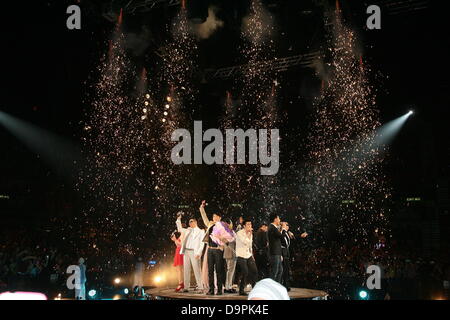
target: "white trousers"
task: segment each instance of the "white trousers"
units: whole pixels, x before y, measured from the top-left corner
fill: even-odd
[[[184,254],[183,266],[184,270],[184,284],[186,289],[189,289],[191,284],[191,266],[192,266],[194,273],[197,285],[197,287],[201,290],[203,289],[201,275],[201,259],[196,259],[194,254],[194,250],[185,249]]]
[[[233,259],[224,259],[226,260],[227,268],[226,278],[225,285],[225,289],[228,290],[232,289],[233,281],[237,259],[235,258]]]
[[[76,289],[75,287],[75,299],[78,300],[86,300],[86,291],[85,284],[80,284],[81,288],[80,289]]]

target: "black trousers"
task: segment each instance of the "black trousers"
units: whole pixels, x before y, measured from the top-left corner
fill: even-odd
[[[257,267],[255,261],[253,257],[251,257],[247,259],[241,257],[237,257],[237,265],[240,271],[239,276],[239,292],[244,292],[245,287],[249,282],[253,287],[255,284],[257,279],[258,273]]]
[[[258,280],[264,279],[270,277],[269,270],[269,261],[268,254],[266,251],[260,250],[255,255],[256,264],[258,272]]]
[[[224,270],[224,266],[223,251],[219,249],[210,249],[209,247],[208,252],[208,261],[207,259],[208,267],[209,288],[210,292],[214,292],[214,270],[217,275],[217,282],[218,292],[222,292],[222,288],[224,281],[225,275]]]
[[[284,254],[283,257],[283,266],[282,283],[286,288],[290,288],[291,273],[290,260],[290,256]]]

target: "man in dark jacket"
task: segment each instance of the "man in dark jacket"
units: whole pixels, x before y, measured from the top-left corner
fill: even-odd
[[[283,271],[282,260],[282,252],[281,241],[283,238],[282,230],[280,225],[281,221],[280,217],[276,214],[271,214],[270,219],[270,224],[268,229],[269,249],[269,258],[271,269],[271,278],[275,281],[281,283]]]
[[[290,291],[291,271],[290,262],[291,264],[291,259],[290,252],[291,242],[294,238],[294,234],[289,231],[289,226],[288,222],[282,222],[281,224],[282,228],[282,232],[283,238],[281,242],[282,250],[283,264],[283,268],[282,283],[288,291]],[[308,235],[305,231],[299,236],[302,238],[306,238]]]
[[[268,228],[267,224],[263,223],[260,227],[255,236],[254,245],[255,259],[258,271],[258,280],[264,279],[269,277],[268,266],[269,262],[268,260],[269,256],[268,247],[269,249],[268,238]]]

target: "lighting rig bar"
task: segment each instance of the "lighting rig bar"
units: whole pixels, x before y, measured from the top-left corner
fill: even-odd
[[[130,0],[126,6],[124,7],[124,11],[133,13],[137,11],[141,12],[145,12],[149,11],[154,8],[159,6],[162,5],[172,6],[179,5],[181,1],[179,0],[144,0],[138,1]]]
[[[135,13],[139,12],[140,13],[147,12],[155,8],[163,6],[163,5],[172,6],[180,5],[181,1],[179,0],[130,0],[123,7],[115,1],[111,2],[111,3],[108,7],[103,14],[103,17],[112,22],[117,21],[118,14],[117,10],[112,9],[115,3],[117,7],[122,7],[124,13]]]
[[[427,9],[429,4],[429,0],[389,0],[381,3],[381,5],[387,9],[389,15],[395,15],[407,13],[411,13],[426,9]]]
[[[268,68],[276,72],[284,72],[293,67],[300,66],[304,68],[311,67],[316,59],[320,56],[321,52],[317,51],[311,53],[295,55],[295,56],[280,58],[275,58],[274,60],[268,61],[260,62],[256,64],[252,64],[252,69],[259,69]],[[208,72],[208,78],[213,79],[224,79],[233,77],[241,73],[250,68],[250,65],[242,65],[236,66],[222,68]]]

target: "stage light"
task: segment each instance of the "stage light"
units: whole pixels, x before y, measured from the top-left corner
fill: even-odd
[[[376,134],[377,136],[374,142],[375,143],[373,147],[378,147],[382,145],[388,145],[397,135],[408,119],[414,112],[412,109],[405,114],[389,122],[378,128]]]
[[[119,284],[121,281],[121,279],[119,278],[115,278],[114,281],[115,284]]]
[[[166,118],[165,120],[163,117],[162,122],[166,122]]]
[[[165,111],[164,114],[166,117],[168,114],[168,112]]]
[[[149,93],[148,95],[147,93],[145,96],[146,99],[149,99],[150,97]]]
[[[143,109],[143,113],[147,113],[148,110],[145,108]]]
[[[163,281],[163,277],[159,275],[157,275],[156,277],[155,275],[154,281],[157,285],[158,284],[162,282]]]
[[[360,290],[362,291],[359,291],[359,295],[360,299],[364,299],[362,300],[368,299],[368,292],[364,290]]]
[[[167,96],[166,100],[169,102],[173,101],[171,100],[173,99],[169,96]]]
[[[89,297],[93,298],[96,294],[97,293],[96,290],[93,289],[88,292]]]
[[[129,289],[127,288],[124,289],[124,294],[128,294],[129,293]]]
[[[167,103],[165,106],[166,109],[169,109],[170,107],[169,103],[168,105]]]
[[[147,116],[145,115],[144,114],[141,118],[141,120],[143,120],[147,119]]]
[[[148,106],[149,104],[148,100],[147,102],[146,100],[144,103],[145,106]]]

